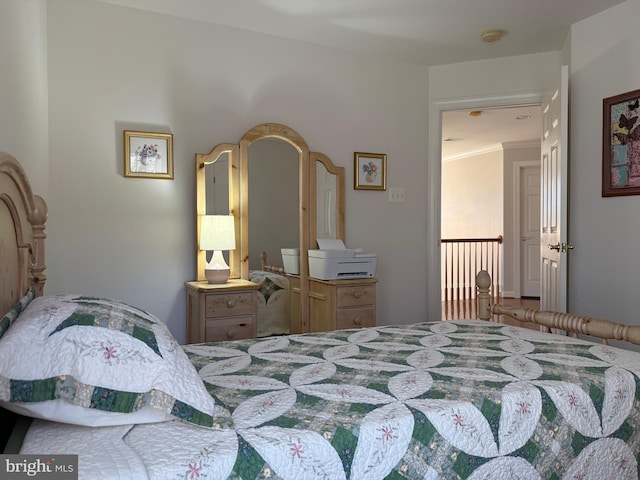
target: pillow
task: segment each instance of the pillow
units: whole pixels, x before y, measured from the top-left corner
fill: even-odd
[[[149,313],[113,300],[69,295],[60,295],[35,298],[0,339],[0,405],[21,414],[53,421],[92,426],[98,426],[156,422],[177,418],[197,425],[212,426],[214,403],[197,372],[164,323]]]
[[[32,287],[23,297],[16,302],[9,312],[8,312],[0,318],[0,339],[18,316],[22,310],[24,310],[31,301],[35,296],[35,287]]]

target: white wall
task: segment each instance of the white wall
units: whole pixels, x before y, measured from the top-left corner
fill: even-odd
[[[443,163],[442,168],[442,190],[441,205],[442,213],[441,230],[442,238],[453,238],[496,237],[503,233],[503,151],[498,150]]]
[[[150,310],[166,321],[180,342],[185,339],[185,307],[183,282],[195,278],[195,204],[194,153],[205,153],[218,143],[235,142],[252,126],[269,121],[289,125],[304,137],[311,150],[323,152],[346,170],[346,244],[379,254],[378,323],[402,323],[424,319],[426,280],[426,256],[426,223],[427,77],[427,67],[388,62],[268,36],[84,0],[57,0],[48,3],[49,122],[50,128],[50,208],[48,252],[49,293],[68,292],[112,296]],[[122,177],[122,129],[158,130],[174,133],[175,181],[130,179]],[[406,203],[389,204],[387,192],[353,191],[353,154],[356,150],[388,154],[388,185],[406,188]]]
[[[46,3],[42,0],[3,0],[0,5],[0,150],[8,153],[19,159],[31,181],[33,192],[48,198],[48,174],[49,170],[48,155],[47,90]]]
[[[574,25],[572,29],[570,137],[570,241],[576,248],[570,253],[569,272],[569,311],[610,319],[631,324],[640,324],[640,296],[637,291],[640,280],[640,257],[638,250],[640,235],[640,196],[602,198],[601,193],[602,143],[602,99],[640,88],[640,64],[637,60],[640,47],[637,24],[640,17],[640,0],[629,0],[620,5]]]

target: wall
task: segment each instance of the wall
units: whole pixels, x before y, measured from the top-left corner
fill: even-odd
[[[494,151],[443,163],[442,168],[442,194],[441,201],[442,215],[441,232],[443,238],[454,238],[495,237],[503,233],[503,153],[501,149]]]
[[[1,67],[0,84],[0,150],[8,153],[19,159],[31,181],[33,192],[48,199],[48,174],[49,170],[48,155],[47,88],[46,3],[41,0],[12,0],[0,2],[0,63]]]
[[[304,137],[311,150],[323,152],[346,171],[346,241],[349,246],[360,247],[379,255],[378,316],[380,324],[424,319],[426,280],[425,264],[426,223],[427,77],[427,67],[389,62],[267,36],[90,1],[58,0],[48,2],[48,56],[50,157],[49,282],[47,292],[74,292],[115,297],[147,309],[166,321],[180,342],[185,339],[185,307],[183,282],[195,278],[195,202],[194,153],[208,153],[217,143],[236,142],[252,126],[269,121],[289,125]],[[174,134],[175,180],[127,179],[122,176],[122,129],[169,131]],[[353,154],[356,150],[388,154],[388,185],[406,188],[406,203],[389,204],[387,192],[353,191]]]
[[[637,21],[640,16],[640,0],[629,0],[622,4],[574,25],[572,29],[570,137],[570,214],[569,237],[575,248],[570,254],[569,269],[569,308],[571,312],[610,319],[631,324],[639,324],[640,298],[637,288],[640,276],[640,256],[637,251],[640,237],[640,196],[602,198],[601,193],[602,141],[602,99],[640,88],[640,63],[636,60],[640,46]]]

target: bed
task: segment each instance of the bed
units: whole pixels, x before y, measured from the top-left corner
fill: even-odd
[[[249,270],[249,280],[261,286],[258,290],[257,327],[257,337],[261,338],[271,336],[288,334],[290,330],[290,284],[283,267],[270,264],[267,258],[267,253],[263,251],[261,255],[261,270]]]
[[[110,299],[44,295],[44,201],[33,196],[24,172],[12,157],[0,153],[1,290],[5,329],[0,340],[0,402],[4,408],[36,408],[20,412],[33,419],[19,449],[21,453],[51,458],[55,455],[78,455],[79,478],[98,479],[195,478],[374,479],[574,479],[637,479],[640,448],[640,353],[577,338],[505,325],[494,321],[501,308],[487,301],[486,271],[478,275],[479,311],[484,320],[431,321],[411,318],[401,325],[178,346],[161,322],[149,313]],[[549,327],[638,342],[638,329],[582,317],[516,311],[522,322],[552,316]],[[31,371],[51,362],[61,348],[68,370],[83,362],[97,363],[100,368],[128,368],[127,375],[100,373],[93,380],[81,378],[85,369],[49,373],[49,383],[39,381]],[[86,343],[91,335],[96,337],[99,355],[76,355],[70,346]],[[145,377],[129,389],[113,384],[129,374]],[[64,341],[45,356],[40,350],[53,341]],[[160,363],[153,375],[142,375],[155,361]],[[50,401],[66,414],[54,409],[35,409]],[[128,351],[127,362],[117,362],[120,351]],[[12,344],[26,332],[26,344]],[[19,379],[12,368],[23,369]],[[116,339],[122,349],[111,349]]]

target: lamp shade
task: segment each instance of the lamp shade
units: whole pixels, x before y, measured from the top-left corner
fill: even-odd
[[[234,217],[231,215],[205,215],[201,217],[199,245],[200,250],[233,250],[236,248],[235,243],[235,236]]]

